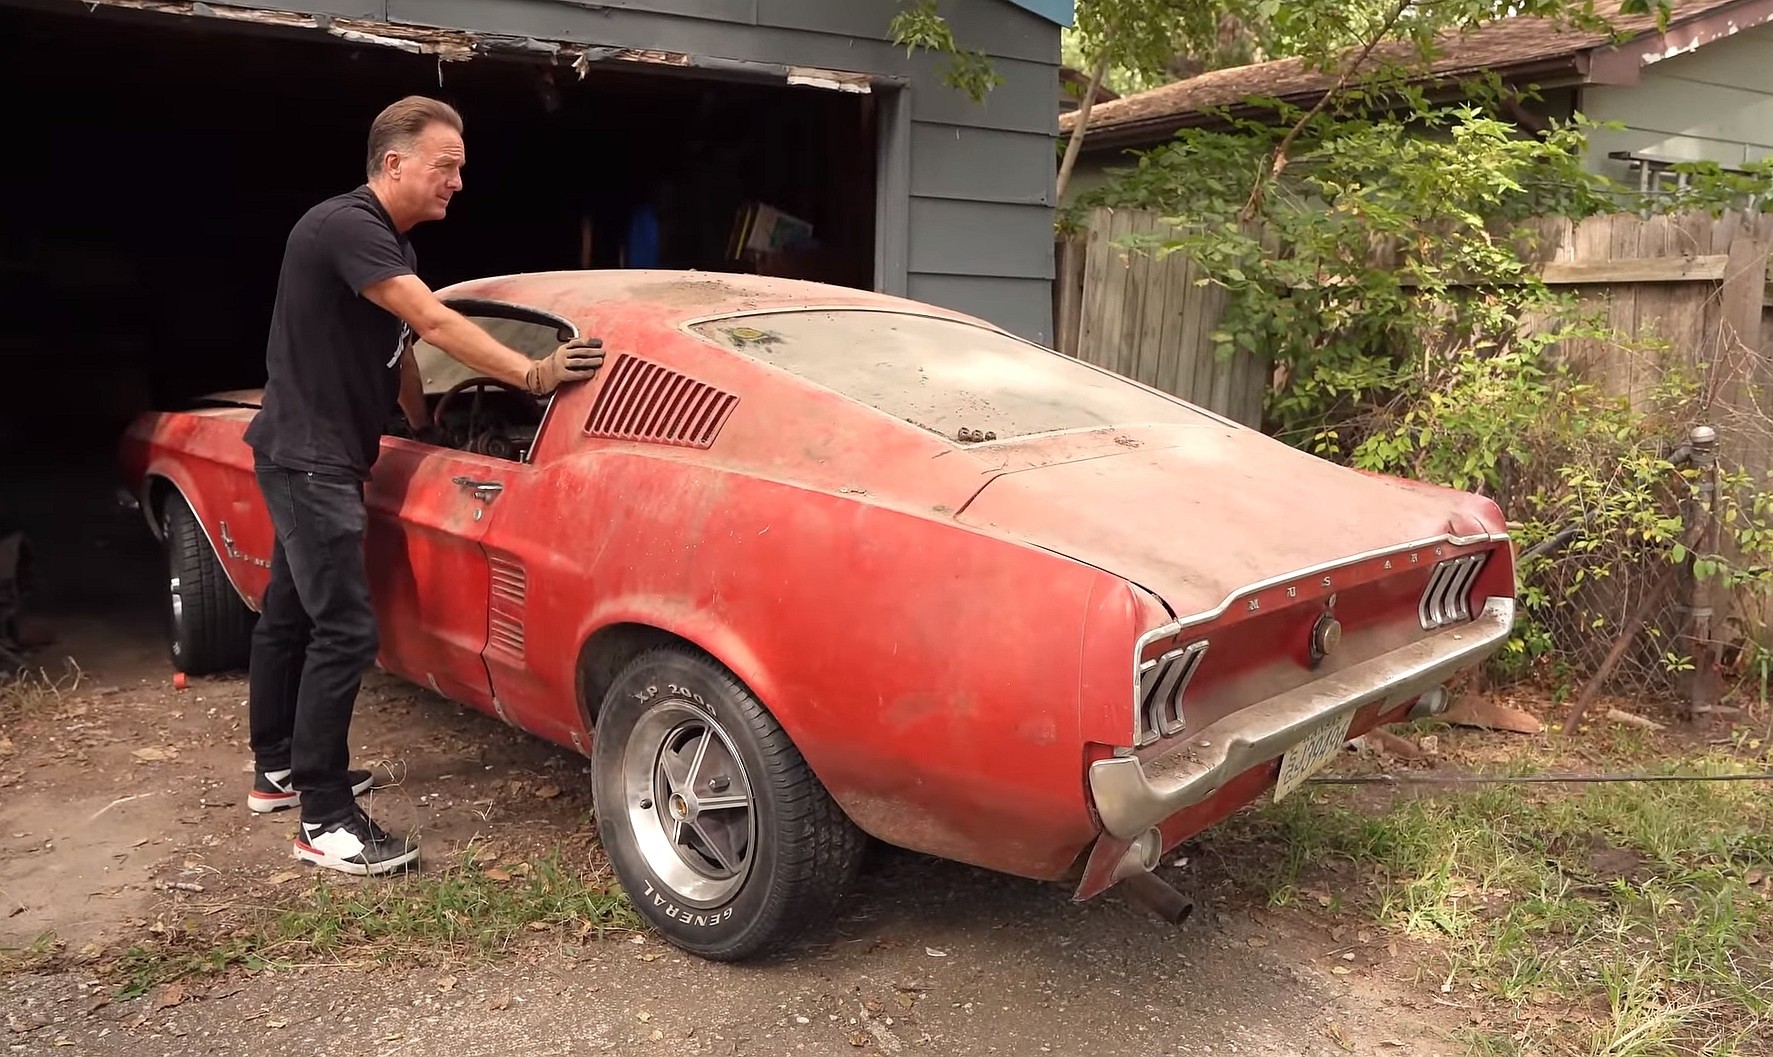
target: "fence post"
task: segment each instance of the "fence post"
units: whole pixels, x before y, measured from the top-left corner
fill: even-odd
[[[1685,636],[1694,668],[1688,681],[1688,696],[1682,719],[1688,719],[1713,711],[1719,698],[1718,677],[1718,652],[1713,633],[1717,615],[1717,601],[1723,594],[1715,576],[1694,577]],[[1696,521],[1703,519],[1696,554],[1717,555],[1719,521],[1716,515],[1717,487],[1717,431],[1708,425],[1696,425],[1688,432],[1691,464],[1697,473],[1697,500],[1687,502],[1687,530],[1691,530]]]
[[[1067,231],[1059,236],[1055,243],[1054,315],[1055,337],[1053,348],[1070,356],[1077,356],[1083,305],[1087,244],[1084,232]]]

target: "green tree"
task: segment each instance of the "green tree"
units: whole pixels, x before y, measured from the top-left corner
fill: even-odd
[[[1406,66],[1430,61],[1446,33],[1506,15],[1540,15],[1592,29],[1607,26],[1606,9],[1618,15],[1657,13],[1660,22],[1667,20],[1671,0],[1274,0],[1077,0],[1071,48],[1092,67],[1090,85],[1059,173],[1059,193],[1063,193],[1086,133],[1095,91],[1112,69],[1145,83],[1170,79],[1173,75],[1270,58],[1296,57],[1318,68],[1341,71],[1343,86],[1362,74],[1379,44],[1392,40],[1412,43]],[[912,50],[925,49],[950,56],[946,82],[979,101],[1002,82],[987,57],[956,39],[937,0],[904,0],[889,29],[895,42]],[[1284,141],[1275,162],[1285,158]]]
[[[1280,439],[1356,468],[1444,484],[1493,497],[1516,524],[1523,549],[1579,525],[1578,538],[1559,549],[1522,558],[1522,621],[1502,662],[1513,673],[1535,668],[1569,674],[1592,640],[1620,632],[1622,618],[1592,586],[1608,579],[1659,584],[1671,565],[1730,589],[1773,582],[1773,490],[1726,466],[1706,503],[1723,524],[1719,549],[1696,555],[1683,506],[1701,501],[1690,471],[1670,459],[1670,448],[1692,424],[1717,421],[1705,377],[1662,353],[1653,325],[1615,333],[1604,310],[1540,279],[1535,239],[1547,217],[1581,218],[1628,209],[1719,210],[1773,190],[1773,164],[1740,174],[1691,165],[1689,187],[1662,200],[1642,195],[1586,170],[1588,126],[1578,119],[1529,136],[1500,116],[1503,87],[1496,77],[1473,78],[1458,105],[1438,106],[1394,80],[1379,101],[1379,82],[1409,74],[1413,50],[1375,47],[1395,26],[1342,53],[1333,90],[1307,110],[1274,102],[1265,117],[1183,130],[1077,201],[1077,212],[1100,205],[1153,211],[1171,221],[1173,233],[1127,244],[1129,252],[1187,255],[1228,298],[1215,337],[1222,353],[1264,357],[1278,368],[1268,397],[1266,428]],[[1638,379],[1655,379],[1635,402],[1594,382],[1567,352],[1579,345],[1634,357]],[[1662,657],[1671,677],[1697,663],[1672,644]],[[1400,3],[1386,15],[1400,25],[1412,12]]]

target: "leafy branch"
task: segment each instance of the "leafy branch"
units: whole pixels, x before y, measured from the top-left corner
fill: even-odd
[[[975,103],[983,101],[992,89],[1002,84],[1002,79],[985,54],[960,47],[947,21],[938,10],[936,0],[905,0],[905,4],[889,23],[889,32],[894,43],[907,49],[908,54],[923,49],[950,56],[950,63],[944,75],[945,83],[967,94]]]
[[[1241,216],[1245,221],[1254,220],[1260,208],[1264,188],[1268,182],[1279,177],[1287,164],[1288,150],[1313,118],[1323,111],[1330,100],[1339,96],[1378,46],[1388,38],[1405,12],[1415,4],[1417,0],[1397,0],[1377,31],[1366,41],[1354,59],[1345,65],[1332,88],[1323,94],[1311,108],[1303,114],[1283,136],[1275,147],[1265,176],[1259,177],[1253,186]]]

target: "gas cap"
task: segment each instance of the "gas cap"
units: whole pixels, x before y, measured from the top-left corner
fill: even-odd
[[[1320,617],[1313,628],[1311,636],[1311,653],[1313,664],[1319,662],[1333,652],[1339,646],[1342,632],[1340,623],[1331,611],[1326,610]]]

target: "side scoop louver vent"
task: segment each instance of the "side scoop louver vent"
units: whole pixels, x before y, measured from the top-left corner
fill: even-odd
[[[1488,557],[1488,553],[1477,553],[1447,560],[1435,566],[1419,603],[1420,624],[1427,631],[1452,623],[1469,621],[1472,617],[1471,590]]]
[[[1208,646],[1204,640],[1168,652],[1154,660],[1146,661],[1140,665],[1138,683],[1140,728],[1137,733],[1140,744],[1179,733],[1184,729],[1183,701],[1188,685],[1198,670]]]
[[[495,554],[490,560],[491,580],[491,603],[489,617],[489,636],[491,648],[502,651],[519,660],[525,657],[525,616],[527,589],[527,578],[524,566],[518,562]]]
[[[708,449],[738,402],[737,397],[657,364],[626,354],[615,362],[591,412],[585,431],[593,436]]]

